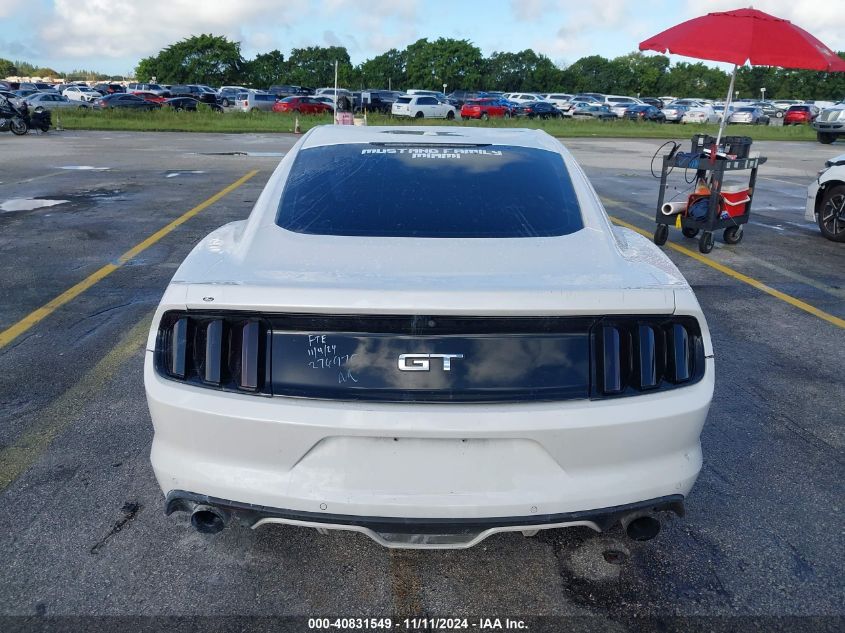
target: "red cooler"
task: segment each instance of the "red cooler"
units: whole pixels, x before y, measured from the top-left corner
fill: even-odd
[[[723,202],[725,211],[732,217],[736,217],[744,215],[746,211],[746,204],[750,201],[749,190],[748,186],[723,186],[721,190],[721,195]]]

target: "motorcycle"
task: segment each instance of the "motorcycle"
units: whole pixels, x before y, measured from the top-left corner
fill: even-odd
[[[27,104],[24,102],[21,107],[17,107],[7,99],[0,97],[0,127],[0,131],[10,131],[16,135],[25,135],[29,129],[38,129],[43,132],[47,132],[51,124],[51,115],[49,111],[43,111],[30,114]]]
[[[16,135],[25,135],[29,128],[27,121],[23,113],[4,97],[0,97],[0,132],[10,131]]]

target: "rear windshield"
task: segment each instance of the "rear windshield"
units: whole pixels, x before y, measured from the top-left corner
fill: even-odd
[[[300,151],[293,165],[280,201],[276,222],[282,228],[299,233],[352,236],[456,238],[500,238],[558,236],[573,233],[583,228],[581,212],[571,180],[560,154],[544,150],[500,145],[415,145],[411,143],[325,145]]]
[[[410,97],[400,97],[397,99],[397,103],[404,104],[408,104],[410,103],[412,98]]]

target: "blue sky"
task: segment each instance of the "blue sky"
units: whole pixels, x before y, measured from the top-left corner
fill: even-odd
[[[532,47],[563,66],[591,53],[612,57],[636,50],[638,42],[672,25],[708,11],[740,8],[743,0],[486,0],[478,4],[460,0],[163,0],[0,0],[0,57],[24,60],[65,71],[77,68],[93,69],[117,75],[130,74],[138,60],[184,37],[205,32],[224,35],[241,42],[246,57],[277,48],[287,55],[292,48],[314,45],[345,45],[355,64],[393,47],[401,48],[420,38],[451,37],[473,41],[486,56],[495,51],[517,51]],[[845,50],[845,11],[819,11],[817,0],[754,0],[754,7],[794,21],[836,50]]]

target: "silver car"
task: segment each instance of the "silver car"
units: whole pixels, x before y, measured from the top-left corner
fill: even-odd
[[[664,113],[666,122],[681,123],[684,115],[691,107],[687,105],[681,105],[669,104],[661,111]]]
[[[54,93],[39,92],[27,96],[24,100],[28,107],[36,112],[47,110],[63,109],[68,108],[86,110],[84,109],[99,108],[96,104],[77,101],[73,101],[64,96]]]
[[[763,125],[769,125],[769,117],[765,114],[761,108],[755,107],[739,107],[728,117],[728,123]]]

